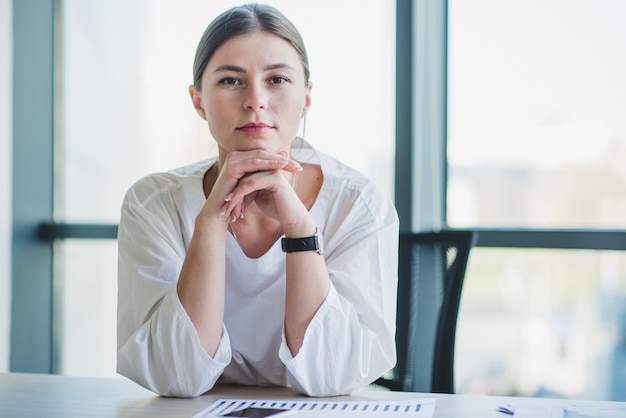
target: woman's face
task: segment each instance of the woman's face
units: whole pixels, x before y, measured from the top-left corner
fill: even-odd
[[[191,86],[190,91],[194,105],[200,115],[207,120],[212,135],[217,142],[222,157],[231,151],[262,149],[278,152],[284,151],[289,152],[290,143],[297,134],[300,121],[310,104],[310,85],[305,85],[303,66],[295,49],[285,40],[275,35],[260,31],[254,33],[236,36],[228,40],[217,49],[208,63],[202,77],[202,89],[200,93]]]

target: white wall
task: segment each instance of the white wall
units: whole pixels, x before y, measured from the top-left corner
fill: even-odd
[[[12,46],[12,0],[0,0],[0,372],[7,372],[9,367],[10,327],[10,298],[11,270],[10,266],[11,258],[10,246],[11,238],[12,164]]]

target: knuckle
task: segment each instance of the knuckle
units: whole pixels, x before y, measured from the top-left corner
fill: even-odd
[[[246,186],[251,189],[253,189],[258,186],[258,182],[257,178],[253,177],[248,177],[245,182],[245,186]]]

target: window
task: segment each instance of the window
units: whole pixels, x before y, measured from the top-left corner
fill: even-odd
[[[541,1],[508,2],[481,0],[467,2],[450,0],[448,143],[449,174],[448,197],[448,225],[459,227],[626,228],[626,222],[626,144],[626,78],[626,57],[623,52],[626,41],[626,28],[622,23],[626,13],[626,3],[611,0]]]
[[[216,151],[207,129],[192,107],[187,89],[192,80],[191,69],[196,46],[207,24],[222,11],[241,1],[107,1],[63,0],[62,5],[62,129],[57,140],[61,150],[57,189],[57,214],[66,222],[117,222],[123,194],[134,181],[151,172],[171,169],[212,155]],[[301,32],[308,49],[313,82],[312,99],[305,136],[314,145],[368,175],[391,195],[393,185],[394,132],[395,10],[393,2],[345,0],[298,2],[284,0],[270,2],[292,19]],[[116,270],[116,248],[114,242],[93,242],[68,240],[58,248],[57,305],[62,307],[56,328],[59,338],[58,371],[65,374],[108,375],[115,373]],[[354,14],[358,8],[358,19],[345,19]]]
[[[625,400],[624,383],[626,364],[626,352],[623,341],[626,336],[626,253],[614,251],[475,248],[472,253],[466,276],[458,322],[456,361],[456,385],[459,393],[529,396],[552,396],[579,399]]]
[[[449,1],[448,159],[447,224],[456,228],[533,228],[624,229],[626,208],[626,105],[626,58],[623,53],[626,42],[626,3],[606,0],[501,2],[497,0]],[[457,345],[457,384],[460,392],[625,400],[626,396],[626,354],[623,341],[626,335],[626,256],[623,252],[607,251],[478,248],[473,251],[467,273],[460,315]]]

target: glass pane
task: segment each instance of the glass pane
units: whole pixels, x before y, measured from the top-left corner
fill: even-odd
[[[60,173],[61,209],[66,220],[74,222],[117,221],[122,197],[127,188],[140,177],[151,172],[169,169],[207,157],[216,151],[208,130],[193,108],[187,91],[192,81],[192,63],[197,43],[208,22],[222,11],[240,1],[116,1],[67,0],[63,2],[63,119],[62,128],[63,168]],[[361,1],[315,1],[309,2],[273,1],[299,27],[308,49],[313,81],[312,106],[307,118],[306,137],[314,146],[339,158],[368,175],[391,195],[392,188],[394,139],[394,61],[395,11],[392,2],[369,1],[366,8]],[[335,31],[320,30],[320,21],[327,27],[344,27],[340,38]],[[359,19],[345,20],[359,6]],[[374,122],[364,123],[363,114],[375,115]],[[354,66],[365,57],[371,57],[364,66]]]
[[[458,326],[455,366],[457,392],[468,394],[563,397],[577,399],[626,400],[626,270],[626,254],[622,252],[600,251],[532,250],[491,249],[475,248],[472,253],[463,290]]]
[[[116,342],[117,288],[116,274],[117,264],[117,243],[113,240],[65,240],[54,255],[61,257],[55,261],[57,275],[55,279],[59,297],[56,302],[56,312],[58,319],[55,324],[55,344],[59,349],[57,356],[57,367],[61,373],[71,375],[115,376],[116,360]]]
[[[62,119],[58,146],[62,154],[57,186],[58,218],[70,222],[117,222],[123,195],[131,184],[145,174],[175,168],[213,155],[215,147],[206,127],[193,108],[187,92],[192,79],[192,64],[197,43],[210,20],[226,9],[242,2],[234,0],[213,1],[199,0],[171,1],[167,0],[107,1],[63,0],[62,5]],[[389,195],[393,194],[395,53],[395,3],[370,0],[318,0],[305,2],[269,1],[292,19],[301,32],[308,49],[313,82],[312,105],[307,117],[306,139],[321,150],[340,159],[369,176]],[[64,373],[101,374],[102,370],[80,354],[90,351],[83,346],[97,342],[69,338],[82,332],[82,305],[68,302],[80,297],[66,294],[75,291],[80,295],[84,278],[94,279],[92,257],[82,252],[97,251],[93,246],[76,242],[66,249],[62,264],[70,277],[60,278],[59,298],[67,300],[62,321],[65,338],[60,348]],[[116,259],[107,256],[98,272],[99,286],[110,290],[116,281]],[[92,313],[103,321],[112,314],[107,301],[102,309]],[[108,332],[96,336],[102,347],[113,347]],[[85,301],[100,295],[84,294]],[[358,9],[358,19],[346,18],[354,15]]]
[[[449,159],[448,222],[451,226],[581,228],[626,228],[626,119],[626,55],[623,50],[626,43],[626,2],[618,0],[531,0],[520,2],[493,0],[449,0],[449,76],[448,155]]]

